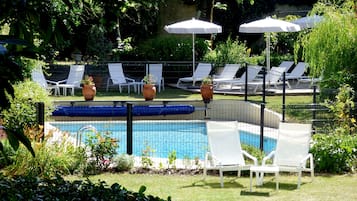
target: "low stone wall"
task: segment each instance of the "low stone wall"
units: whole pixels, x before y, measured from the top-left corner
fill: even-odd
[[[133,117],[133,120],[203,120],[207,119],[214,120],[229,120],[243,122],[256,125],[260,125],[261,119],[261,109],[260,105],[248,102],[235,100],[213,100],[207,105],[200,101],[167,101],[167,105],[184,104],[195,106],[195,112],[191,114],[149,116],[137,116]],[[89,102],[81,101],[62,101],[60,102],[55,102],[55,105],[69,105],[73,104],[77,106],[100,105],[125,105],[126,101],[120,101],[116,102],[110,101],[93,101]],[[264,123],[265,127],[278,128],[280,122],[282,118],[281,114],[275,112],[265,108],[264,117]],[[80,121],[119,120],[126,120],[126,117],[68,117],[58,116],[52,118],[57,121],[75,121],[82,120]],[[134,105],[162,105],[164,101],[129,101]]]

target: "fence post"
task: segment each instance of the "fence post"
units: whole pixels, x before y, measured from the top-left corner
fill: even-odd
[[[286,74],[287,73],[283,72],[283,91],[282,96],[283,94],[282,101],[282,122],[285,122],[285,117],[286,107],[285,103],[286,99],[285,101],[286,95],[286,84],[285,86],[286,80]]]
[[[45,116],[44,112],[45,112],[44,106],[44,102],[36,102],[36,108],[37,120],[37,124],[40,126],[41,130],[41,138],[43,142],[45,136],[44,131],[45,127],[44,122]]]
[[[315,134],[315,128],[314,130],[315,124],[314,126],[316,119],[316,103],[317,105],[316,96],[317,96],[316,93],[317,88],[315,84],[313,87],[313,101],[312,116],[312,122],[313,134]]]
[[[263,151],[264,147],[264,117],[265,103],[261,103],[261,110],[260,114],[261,112],[260,127],[260,150]]]
[[[263,81],[262,92],[263,90],[262,95],[262,102],[265,103],[266,103],[265,99],[266,93],[265,89],[266,91],[266,84],[265,86],[266,82],[266,69],[264,66],[263,71]]]
[[[245,64],[245,73],[246,71],[245,76],[245,94],[244,101],[247,101],[248,99],[248,66],[246,62]]]
[[[133,153],[133,148],[132,144],[133,138],[133,130],[132,113],[132,105],[131,103],[127,103],[127,154],[132,155]]]

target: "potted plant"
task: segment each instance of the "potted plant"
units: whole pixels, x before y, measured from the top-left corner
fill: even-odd
[[[155,97],[156,93],[155,80],[153,75],[151,74],[149,74],[145,76],[142,81],[143,81],[143,95],[146,101],[153,100]]]
[[[92,76],[85,75],[84,79],[81,81],[82,91],[83,96],[86,101],[91,101],[93,100],[95,95],[96,95],[96,89],[94,81]]]
[[[76,48],[72,53],[71,56],[73,60],[74,58],[75,63],[77,64],[81,62],[83,54],[82,56],[82,54],[80,50]]]
[[[213,84],[212,77],[209,76],[205,78],[202,81],[200,88],[201,95],[203,100],[205,103],[209,103],[213,98]]]

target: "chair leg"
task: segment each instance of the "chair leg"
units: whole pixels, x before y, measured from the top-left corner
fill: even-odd
[[[219,171],[220,179],[220,185],[222,189],[224,187],[223,176],[223,171],[220,167]]]
[[[297,187],[299,190],[301,183],[301,179],[302,173],[301,169],[298,173],[298,183]]]

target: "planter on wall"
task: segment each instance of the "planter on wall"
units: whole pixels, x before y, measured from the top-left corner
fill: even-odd
[[[151,84],[144,84],[143,87],[143,95],[146,101],[149,101],[154,99],[156,95],[156,89],[155,85]]]
[[[92,101],[94,98],[96,94],[96,89],[95,85],[83,85],[82,88],[82,93],[84,97],[85,100],[88,101]]]

